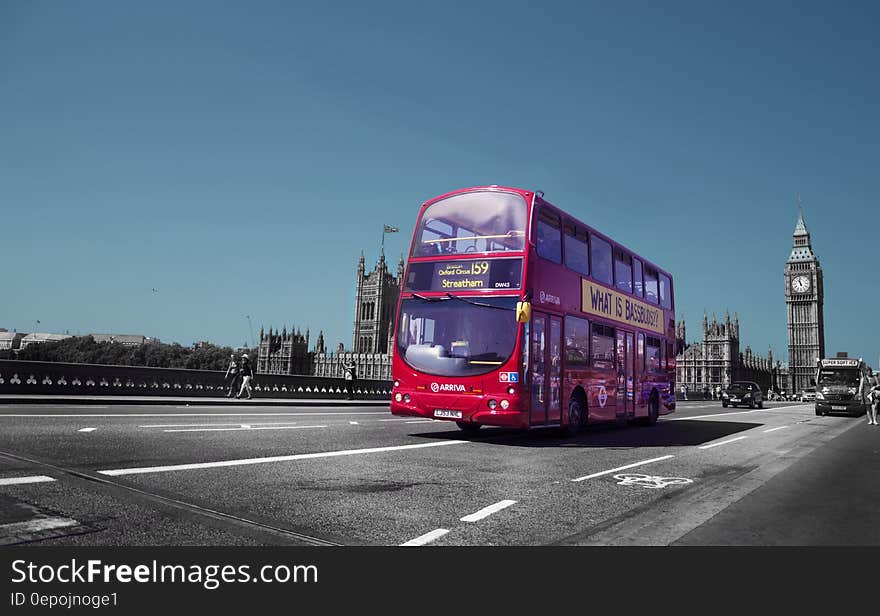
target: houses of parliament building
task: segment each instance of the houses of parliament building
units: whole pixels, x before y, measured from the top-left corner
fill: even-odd
[[[817,360],[825,355],[823,306],[824,290],[822,269],[813,250],[803,214],[799,211],[790,255],[784,266],[784,292],[787,309],[788,347],[788,365],[784,365],[769,349],[766,356],[755,353],[749,345],[741,349],[739,317],[735,312],[732,320],[728,312],[723,321],[703,315],[700,341],[688,345],[684,320],[676,326],[676,383],[696,393],[708,389],[725,388],[735,380],[755,381],[766,391],[797,393],[810,386]],[[332,353],[326,349],[322,331],[310,350],[310,332],[261,330],[256,372],[267,374],[297,374],[333,377],[344,377],[344,364],[355,365],[358,379],[390,380],[395,311],[404,275],[404,261],[401,255],[395,272],[388,270],[383,248],[375,267],[367,273],[363,252],[357,265],[356,292],[351,350],[345,350],[341,342]]]
[[[729,314],[721,324],[713,317],[711,324],[704,313],[701,342],[687,345],[684,320],[677,325],[677,350],[676,365],[677,386],[686,385],[690,391],[700,392],[707,388],[726,387],[734,380],[756,381],[763,389],[796,394],[812,385],[818,359],[825,357],[824,326],[824,294],[823,273],[818,259],[813,251],[809,232],[802,214],[800,210],[793,235],[791,252],[783,267],[784,293],[787,309],[788,366],[776,361],[769,350],[766,357],[757,355],[748,347],[740,352],[740,330],[738,316],[731,322]]]
[[[257,358],[257,374],[297,374],[340,378],[345,376],[345,365],[354,365],[358,379],[391,380],[391,358],[395,313],[404,273],[404,261],[402,255],[397,265],[396,274],[388,270],[383,247],[376,265],[372,271],[366,272],[363,252],[357,265],[356,293],[351,350],[345,350],[341,342],[333,353],[327,351],[321,330],[314,345],[310,350],[310,330],[303,334],[300,329],[287,331],[286,327],[280,331],[269,329],[268,333],[261,329]]]

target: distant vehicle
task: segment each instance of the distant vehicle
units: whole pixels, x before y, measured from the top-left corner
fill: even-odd
[[[864,395],[867,388],[861,387],[862,381],[868,378],[870,370],[862,359],[846,358],[830,358],[818,360],[815,380],[816,384],[814,398],[816,415],[824,415],[834,412],[845,412],[852,415],[863,414],[868,410]]]
[[[816,388],[805,388],[801,393],[799,397],[801,402],[812,402],[816,400],[817,396]]]
[[[760,387],[756,382],[742,381],[738,381],[733,383],[722,393],[722,405],[725,409],[729,405],[736,407],[739,405],[747,405],[751,408],[763,408],[763,403],[764,397]]]

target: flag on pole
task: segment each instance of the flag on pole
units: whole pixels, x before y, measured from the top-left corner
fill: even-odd
[[[391,233],[398,232],[399,228],[385,224],[384,227],[384,233]]]

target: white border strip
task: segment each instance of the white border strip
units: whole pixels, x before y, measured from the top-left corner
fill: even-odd
[[[787,428],[788,427],[790,427],[786,425],[764,430],[763,433],[768,433]]]
[[[175,429],[166,429],[162,432],[169,433],[192,432],[230,431],[245,431],[268,430],[304,429],[313,428],[326,428],[326,425],[316,425],[312,426],[268,426],[254,427],[250,426],[246,427],[241,426],[233,428],[197,428]]]
[[[460,518],[460,521],[465,522],[476,522],[516,503],[518,501],[512,500],[502,500],[502,501],[486,507],[472,514]]]
[[[420,546],[432,542],[450,532],[450,530],[439,528],[401,544],[401,546]]]
[[[49,482],[57,481],[55,478],[47,476],[26,476],[22,477],[0,478],[0,486],[15,485]]]
[[[238,466],[278,462],[301,460],[395,451],[444,446],[469,443],[471,441],[461,441],[454,440],[437,442],[363,449],[335,451],[259,458],[230,460],[214,462],[148,467],[102,470],[96,472],[101,474],[113,476],[166,472],[185,470]]]
[[[727,444],[748,438],[748,436],[741,436],[737,437],[723,441],[711,444],[698,447],[700,450],[707,449]]]
[[[660,457],[642,461],[605,471],[600,472],[585,476],[573,479],[570,481],[577,482],[613,473],[618,471],[627,469],[663,460],[669,459],[674,457],[674,455],[668,455]]]

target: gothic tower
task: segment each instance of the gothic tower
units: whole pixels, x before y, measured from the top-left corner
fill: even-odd
[[[403,276],[403,260],[398,265],[397,277],[393,276],[387,267],[383,248],[376,266],[372,272],[365,273],[364,257],[362,252],[358,265],[352,349],[355,353],[387,353],[389,341],[393,334],[392,324],[400,291],[400,286]]]
[[[791,390],[796,393],[811,385],[811,378],[815,377],[816,360],[825,356],[824,326],[823,305],[824,301],[823,274],[818,260],[812,250],[809,233],[804,222],[802,210],[799,214],[793,236],[793,247],[784,269],[785,296],[787,307],[789,374]]]

